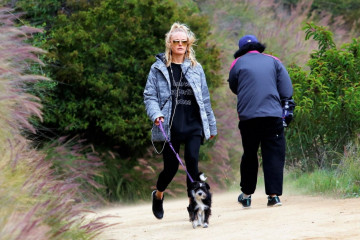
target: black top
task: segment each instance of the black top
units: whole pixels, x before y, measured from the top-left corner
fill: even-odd
[[[202,126],[200,114],[200,110],[195,98],[193,91],[189,83],[181,71],[181,64],[172,63],[168,69],[170,77],[171,84],[172,104],[172,117],[175,109],[175,114],[173,118],[171,129],[171,140],[183,140],[190,136],[197,135],[202,136]],[[176,95],[178,100],[176,105]]]

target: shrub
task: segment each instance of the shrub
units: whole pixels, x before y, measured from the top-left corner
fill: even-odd
[[[311,168],[315,166],[321,167],[325,167],[330,165],[338,160],[336,152],[342,152],[346,144],[354,138],[360,129],[360,123],[358,120],[360,116],[360,91],[358,77],[360,66],[360,59],[359,54],[360,44],[359,39],[354,39],[351,43],[345,44],[338,50],[332,38],[332,33],[325,28],[308,23],[305,27],[307,35],[306,39],[313,38],[319,43],[319,49],[311,54],[308,64],[310,71],[306,71],[296,65],[289,68],[289,73],[294,85],[294,98],[298,105],[295,114],[295,119],[288,131],[290,137],[288,143],[290,154],[290,159],[294,159],[295,162],[300,162],[304,168]]]

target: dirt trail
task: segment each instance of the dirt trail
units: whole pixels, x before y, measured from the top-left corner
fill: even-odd
[[[157,220],[151,213],[151,202],[134,206],[114,206],[104,209],[99,209],[94,217],[111,214],[118,217],[105,219],[104,222],[119,224],[106,229],[104,233],[97,238],[103,240],[128,240],[137,239],[141,240],[162,239],[171,240],[208,239],[259,239],[263,240],[270,239],[285,240],[304,239],[308,240],[319,239],[360,239],[360,199],[333,199],[317,197],[289,195],[280,197],[284,206],[272,208],[266,208],[266,196],[259,193],[254,194],[252,198],[252,209],[244,210],[237,202],[237,192],[213,193],[213,205],[209,228],[201,228],[193,229],[188,219],[186,208],[188,202],[186,198],[164,200],[164,206],[165,214],[163,220]]]

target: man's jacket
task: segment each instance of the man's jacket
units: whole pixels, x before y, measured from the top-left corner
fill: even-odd
[[[234,60],[230,70],[228,82],[232,92],[237,95],[237,109],[240,120],[246,120],[261,117],[282,117],[283,111],[281,102],[292,98],[293,90],[291,80],[287,71],[278,58],[269,55],[260,53],[257,51],[251,51]]]

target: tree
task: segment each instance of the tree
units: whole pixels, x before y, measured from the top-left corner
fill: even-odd
[[[307,34],[306,39],[312,38],[318,42],[320,49],[312,53],[308,64],[310,71],[308,72],[295,65],[289,68],[289,73],[294,85],[294,98],[298,105],[295,114],[295,121],[289,129],[289,141],[290,159],[293,158],[297,162],[302,161],[303,167],[327,167],[336,162],[338,152],[342,152],[346,144],[352,140],[360,130],[360,88],[358,79],[360,66],[360,39],[355,39],[350,43],[343,45],[339,50],[335,45],[332,38],[332,33],[323,27],[308,23],[305,28]]]

